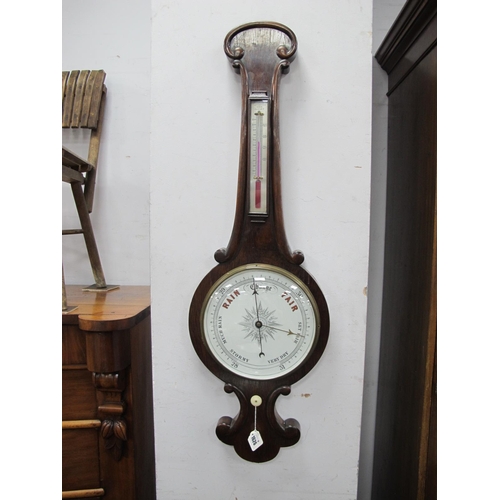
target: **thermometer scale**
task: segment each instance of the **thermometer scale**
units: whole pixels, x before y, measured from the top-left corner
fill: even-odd
[[[269,101],[265,93],[255,93],[250,96],[250,166],[249,170],[250,176],[249,183],[250,189],[249,204],[250,202],[249,213],[253,215],[267,216],[268,170],[268,133]]]

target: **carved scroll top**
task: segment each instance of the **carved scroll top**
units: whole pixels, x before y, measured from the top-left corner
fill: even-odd
[[[271,22],[255,22],[245,24],[238,27],[229,32],[224,41],[224,50],[228,58],[235,60],[240,60],[244,56],[245,52],[256,51],[260,51],[267,48],[275,51],[276,55],[281,59],[293,60],[297,50],[297,40],[295,35],[292,30],[282,24]]]

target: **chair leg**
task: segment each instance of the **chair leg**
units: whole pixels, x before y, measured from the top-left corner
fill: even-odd
[[[106,283],[102,267],[100,260],[97,246],[90,218],[85,201],[84,195],[80,184],[76,182],[72,182],[71,185],[72,190],[84,237],[90,262],[97,288],[106,288]]]

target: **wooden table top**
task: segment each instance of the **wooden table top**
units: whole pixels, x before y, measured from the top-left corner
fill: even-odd
[[[150,286],[121,286],[116,289],[105,292],[82,291],[82,285],[66,285],[67,307],[78,306],[72,312],[62,314],[62,323],[79,325],[80,329],[88,331],[110,331],[127,329],[132,327],[150,314]]]

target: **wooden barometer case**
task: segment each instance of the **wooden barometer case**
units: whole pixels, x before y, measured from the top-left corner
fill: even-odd
[[[288,72],[297,50],[297,41],[293,32],[285,26],[274,22],[255,22],[238,27],[229,32],[224,41],[224,50],[242,81],[242,112],[240,156],[235,220],[228,247],[215,251],[215,260],[219,263],[203,279],[194,294],[189,313],[189,326],[192,343],[200,359],[212,373],[225,382],[225,391],[237,395],[241,409],[235,417],[223,416],[218,421],[216,433],[220,440],[233,447],[240,457],[251,462],[265,462],[274,458],[281,448],[296,444],[300,437],[300,424],[293,418],[283,419],[275,409],[277,397],[290,394],[291,385],[306,375],[319,360],[325,348],[329,333],[329,312],[324,296],[316,282],[301,266],[305,256],[300,252],[290,250],[284,230],[281,193],[278,91],[281,75]]]

